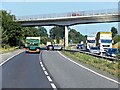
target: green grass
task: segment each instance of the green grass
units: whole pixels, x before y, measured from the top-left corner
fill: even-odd
[[[19,47],[10,47],[8,48],[0,48],[0,53],[6,53],[14,50],[18,48]]]
[[[108,60],[100,58],[93,57],[93,56],[81,53],[77,52],[72,52],[62,51],[62,53],[71,58],[86,64],[89,64],[91,66],[99,69],[109,73],[110,74],[116,77],[119,77],[120,79],[120,63],[119,65],[120,62],[114,62],[116,63],[110,62],[108,62]]]

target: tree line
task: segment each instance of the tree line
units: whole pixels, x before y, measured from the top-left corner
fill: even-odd
[[[56,26],[50,29],[49,33],[50,33],[49,37],[47,31],[44,27],[37,27],[39,28],[31,27],[21,27],[20,24],[13,21],[13,17],[14,19],[16,18],[15,15],[11,15],[11,13],[6,13],[8,12],[4,10],[0,10],[1,15],[0,17],[2,21],[0,22],[2,22],[0,30],[2,34],[2,45],[0,45],[4,48],[15,46],[18,46],[19,44],[19,43],[24,45],[25,43],[25,38],[28,37],[33,37],[37,36],[38,38],[40,35],[41,39],[41,43],[46,44],[47,41],[51,41],[52,42],[55,38],[57,41],[58,44],[60,39],[64,39],[64,27]],[[73,40],[73,43],[76,43],[80,41],[85,39],[83,35],[78,32],[74,29],[70,29],[69,32],[69,41],[70,39]],[[77,38],[74,38],[75,37]]]
[[[46,43],[45,42],[48,36],[47,31],[44,27],[37,27],[39,28],[31,27],[21,27],[19,23],[14,22],[13,19],[17,18],[13,15],[10,14],[12,13],[6,13],[8,12],[4,10],[0,10],[0,14],[1,12],[0,17],[2,19],[0,19],[2,23],[1,24],[2,27],[0,29],[1,34],[2,34],[1,38],[2,38],[1,42],[1,46],[4,48],[8,48],[14,46],[18,46],[19,44],[24,45],[25,43],[25,38],[28,37],[40,37],[38,36],[42,37],[41,39],[42,43]]]

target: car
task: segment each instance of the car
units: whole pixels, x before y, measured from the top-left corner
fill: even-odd
[[[76,48],[78,49],[82,49],[83,44],[77,44]]]
[[[100,49],[97,47],[90,47],[89,52],[93,54],[97,54],[100,55]]]
[[[47,50],[54,50],[54,46],[52,45],[48,45],[47,48]]]
[[[63,47],[62,47],[58,45],[54,45],[54,50],[62,50]]]
[[[115,57],[116,57],[119,52],[118,49],[114,48],[111,48],[107,49],[107,51],[105,53],[106,56]]]
[[[81,51],[87,51],[86,46],[83,44],[81,47]]]

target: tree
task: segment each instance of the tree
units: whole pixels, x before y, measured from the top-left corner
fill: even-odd
[[[117,32],[118,33],[116,28],[114,27],[111,28],[112,36],[113,38],[116,34],[117,36]]]
[[[38,27],[37,31],[39,35],[41,38],[41,44],[46,44],[47,42],[48,37],[47,30],[43,27]]]
[[[54,26],[56,27],[53,27],[50,31],[50,37],[54,39],[59,39],[57,38],[63,39],[64,37],[64,27]]]
[[[12,46],[17,46],[17,42],[18,40],[21,36],[21,27],[17,22],[16,24],[13,20],[14,17],[15,19],[15,16],[10,14],[11,13],[7,13],[7,11],[1,10],[0,12],[2,16],[1,19],[2,17],[2,28],[1,26],[2,30],[1,28],[2,36],[2,46],[3,48],[6,44]]]
[[[40,27],[37,29],[34,27],[22,27],[17,23],[12,20],[16,18],[13,14],[12,16],[11,13],[6,13],[8,12],[4,10],[0,10],[0,14],[1,12],[0,17],[2,19],[0,19],[2,23],[1,22],[2,26],[0,29],[1,34],[2,32],[2,38],[1,43],[2,41],[2,47],[6,47],[6,48],[10,46],[18,46],[21,41],[22,41],[23,44],[25,44],[25,38],[28,37],[40,37],[38,36],[43,37],[40,39],[43,39],[41,43],[45,43],[48,41],[46,41],[48,34],[47,36],[47,31],[44,27]]]
[[[72,40],[74,44],[75,43],[81,43],[79,42],[84,41],[85,43],[85,35],[84,37],[81,33],[80,35],[80,32],[78,32],[74,29],[70,29],[69,34],[69,41]]]
[[[59,42],[60,39],[64,39],[64,35],[65,31],[64,33],[65,28],[63,27],[55,26],[57,27],[53,27],[50,31],[50,36],[52,39],[56,39],[59,44]],[[69,43],[71,39],[73,43],[78,43],[82,41],[86,42],[85,41],[85,35],[84,37],[81,33],[80,35],[80,32],[78,32],[74,29],[70,29],[69,27],[70,32],[69,30],[69,36],[68,34]]]
[[[113,41],[114,39],[114,43],[116,43],[120,42],[120,35],[116,35],[115,37],[114,35]]]
[[[48,37],[47,30],[43,27],[38,27],[38,32],[40,35],[40,37]]]
[[[47,35],[48,37],[47,30],[43,27],[39,27],[38,29],[34,27],[22,27],[22,35],[24,36],[23,39],[25,43],[25,38],[28,37],[41,37],[41,44],[44,43],[42,44],[46,44],[47,40]]]

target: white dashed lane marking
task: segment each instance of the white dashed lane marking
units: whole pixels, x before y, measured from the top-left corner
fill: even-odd
[[[53,82],[53,81],[46,70],[44,66],[42,60],[41,62],[41,57],[39,55],[40,65],[42,68],[47,78],[50,83],[51,87],[55,90],[57,90],[57,88]],[[40,54],[41,56],[41,53]]]
[[[47,76],[48,80],[51,82],[52,82],[52,78],[51,80],[50,76]]]
[[[42,68],[44,72],[46,70],[43,66]]]
[[[55,90],[57,90],[57,89],[54,83],[51,83],[52,88]]]
[[[47,76],[48,75],[47,71],[44,71],[44,72],[46,75]]]
[[[40,62],[40,65],[42,65],[42,62]]]

